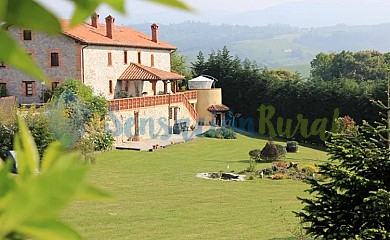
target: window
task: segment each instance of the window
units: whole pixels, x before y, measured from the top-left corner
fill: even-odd
[[[151,67],[154,67],[154,54],[151,54]]]
[[[33,94],[33,82],[25,82],[25,90],[26,96],[32,96]]]
[[[57,52],[52,52],[50,58],[51,56],[51,66],[54,67],[59,66],[59,53]]]
[[[113,85],[112,80],[109,80],[109,93],[112,94],[113,92]]]
[[[7,92],[6,83],[0,83],[0,97],[5,97],[7,96]]]
[[[108,54],[108,66],[112,66],[112,54],[110,51]]]
[[[138,63],[141,64],[141,52],[138,52]]]
[[[32,40],[32,34],[31,30],[23,30],[23,40]]]
[[[127,54],[127,50],[124,50],[124,64],[127,64],[128,62],[127,57],[128,59]]]
[[[58,87],[59,83],[60,82],[52,82],[51,85],[52,88],[51,89],[52,91],[56,89]]]

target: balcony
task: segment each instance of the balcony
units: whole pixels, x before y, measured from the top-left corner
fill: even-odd
[[[128,110],[147,107],[151,107],[170,104],[177,103],[183,103],[196,122],[198,118],[198,114],[194,108],[189,101],[197,99],[197,91],[186,91],[184,92],[178,92],[174,94],[157,95],[153,96],[139,97],[128,98],[118,99],[109,100],[109,111],[119,111]]]

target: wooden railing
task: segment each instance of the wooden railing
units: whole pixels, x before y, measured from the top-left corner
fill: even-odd
[[[183,103],[193,118],[197,121],[198,119],[198,114],[195,109],[190,103],[189,100],[193,100],[197,99],[197,91],[188,91],[184,92],[180,92],[175,94],[170,94],[152,96],[140,97],[117,99],[109,100],[109,110],[112,111],[130,110],[133,109],[146,107],[150,107],[175,103]]]
[[[196,110],[193,106],[189,101],[189,99],[186,95],[186,94],[181,95],[183,96],[183,101],[182,101],[192,117],[197,123],[198,120],[198,114]],[[193,96],[192,97],[196,97],[195,98],[196,99],[197,92],[195,91],[191,91],[194,92],[195,92],[195,96]],[[193,98],[190,99],[194,99],[194,98]],[[191,97],[191,94],[190,96]]]

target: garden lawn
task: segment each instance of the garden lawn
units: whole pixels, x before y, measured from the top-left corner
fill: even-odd
[[[300,181],[259,179],[241,182],[218,181],[199,179],[194,176],[199,172],[226,171],[229,164],[231,171],[240,172],[248,167],[248,153],[251,149],[264,147],[266,140],[239,135],[237,140],[223,140],[204,138],[153,152],[143,152],[120,150],[103,153],[98,156],[95,164],[91,166],[90,182],[113,195],[114,199],[107,201],[75,202],[63,212],[63,218],[87,239],[95,240],[100,239],[234,239],[295,239],[293,233],[299,221],[294,217],[293,210],[300,210],[302,206],[296,196],[308,196],[303,191],[309,187]],[[284,160],[298,162],[302,165],[323,163],[327,158],[325,151],[299,146],[300,153],[289,153]],[[258,169],[269,167],[271,163],[258,164]]]

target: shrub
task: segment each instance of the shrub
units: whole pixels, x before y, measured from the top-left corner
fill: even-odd
[[[315,173],[318,173],[319,169],[316,166],[312,165],[306,165],[302,167],[301,171],[306,175],[310,177]]]
[[[254,149],[252,150],[248,153],[251,159],[255,160],[256,161],[260,161],[261,157],[260,158],[261,152],[261,150],[259,149]]]
[[[1,87],[0,85],[0,97],[6,97],[7,95],[7,91],[6,87],[2,85]]]
[[[204,133],[205,138],[206,137],[213,138],[216,138],[216,130],[212,129],[209,130]]]
[[[46,149],[49,145],[51,143],[55,140],[54,137],[49,128],[49,123],[48,118],[42,109],[36,109],[35,107],[31,107],[24,116],[25,120],[26,123],[36,143],[40,156],[43,156],[43,154]]]
[[[92,142],[95,151],[106,151],[111,149],[114,141],[114,139],[109,132],[99,132],[87,137],[88,140]]]
[[[63,92],[69,91],[71,92],[84,103],[92,114],[97,114],[102,117],[108,113],[108,101],[104,97],[100,96],[93,95],[93,89],[90,87],[85,85],[80,81],[76,79],[67,79],[54,90],[53,97],[57,98],[61,96]]]
[[[220,130],[225,139],[234,139],[238,138],[236,136],[236,134],[233,129],[225,127],[221,127]]]
[[[286,148],[287,152],[292,152],[294,153],[298,151],[298,142],[294,141],[287,141],[287,145]]]
[[[228,128],[224,127],[222,127],[218,129],[211,129],[205,132],[204,135],[205,137],[223,139],[237,139],[236,134],[233,129]]]
[[[15,135],[18,131],[18,128],[16,124],[14,125],[6,125],[0,124],[0,158],[4,160],[6,159],[7,155],[7,151],[12,150],[13,148],[13,139]]]
[[[261,159],[269,161],[274,161],[279,159],[284,156],[285,156],[286,152],[285,148],[282,145],[278,144],[273,143],[275,142],[270,141],[266,143],[265,147],[261,150],[261,154],[260,155]]]
[[[7,151],[12,150],[13,148],[13,142],[14,136],[18,131],[18,129],[16,119],[16,108],[2,105],[0,105],[0,158],[5,159],[7,155]]]

